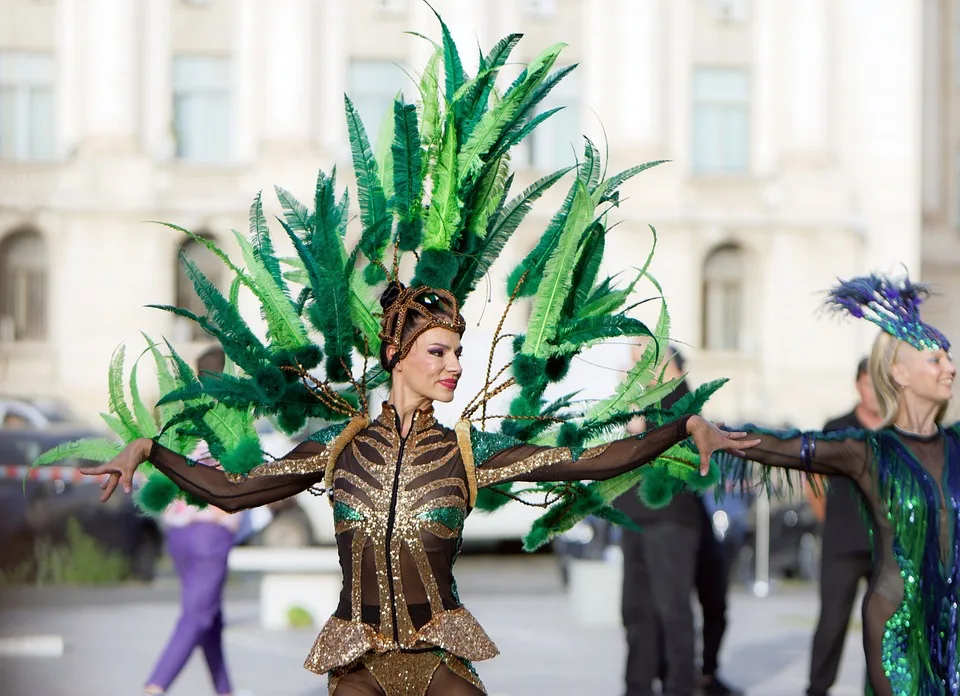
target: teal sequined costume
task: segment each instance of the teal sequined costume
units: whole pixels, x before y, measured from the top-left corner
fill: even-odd
[[[767,466],[850,478],[860,488],[872,526],[876,569],[863,603],[863,636],[868,676],[867,693],[877,696],[957,696],[960,692],[960,654],[958,650],[958,591],[960,587],[960,551],[957,547],[960,504],[960,426],[955,425],[923,438],[890,427],[876,432],[853,430],[830,433],[779,432],[751,429],[751,437],[761,437],[761,445],[746,452],[751,460]],[[753,467],[746,460],[722,457],[725,478],[743,481],[753,480]],[[770,476],[770,469],[755,472],[761,478]]]

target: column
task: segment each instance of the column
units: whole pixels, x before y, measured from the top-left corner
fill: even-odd
[[[80,121],[78,110],[78,86],[79,74],[77,62],[79,56],[77,41],[77,0],[60,0],[57,9],[57,34],[56,99],[57,155],[67,156],[77,145],[80,135]]]
[[[608,24],[608,8],[605,0],[582,0],[582,39],[583,49],[582,60],[577,69],[581,82],[581,91],[584,101],[581,107],[581,131],[597,144],[601,143],[603,135],[598,121],[594,114],[612,113],[605,110],[603,99],[605,94],[620,94],[623,87],[607,83],[610,78],[610,70],[607,58],[609,41]],[[582,141],[574,143],[579,155],[582,150]]]
[[[284,143],[284,149],[303,152],[303,145],[311,139],[311,125],[314,120],[313,87],[316,83],[312,50],[313,5],[312,0],[272,0],[263,16],[263,24],[260,34],[263,45],[263,86],[262,105],[264,109],[261,138],[274,144]],[[326,79],[326,65],[319,61],[322,79]]]
[[[140,39],[139,22],[140,2],[133,0],[86,0],[76,6],[82,12],[78,42],[83,55],[83,80],[85,87],[83,99],[85,145],[103,151],[132,151],[136,149],[139,126],[138,112],[139,78],[138,74]]]
[[[143,50],[142,83],[144,87],[142,97],[142,136],[144,149],[150,158],[156,160],[166,160],[173,156],[172,119],[172,61],[170,36],[171,28],[171,0],[148,0],[143,15]]]
[[[663,148],[662,133],[663,111],[664,107],[662,45],[660,39],[663,20],[660,0],[618,0],[614,15],[617,21],[614,44],[619,46],[617,79],[619,86],[613,93],[616,97],[618,110],[615,130],[610,134],[618,143],[635,145],[647,149]]]
[[[233,0],[235,16],[233,52],[235,119],[235,149],[237,161],[241,163],[253,161],[257,153],[257,131],[255,117],[258,108],[256,86],[263,84],[259,60],[260,56],[258,34],[258,0]]]
[[[828,8],[829,0],[788,0],[783,7],[782,25],[783,29],[784,75],[783,85],[787,91],[783,96],[784,148],[793,153],[825,155],[830,143],[829,96],[832,82],[830,41],[831,15]]]
[[[857,210],[868,238],[865,268],[896,271],[902,262],[918,277],[920,257],[921,190],[922,34],[922,4],[890,0],[849,0],[841,5],[839,45],[843,46],[842,56],[838,56],[838,98],[843,104],[843,136],[837,140],[844,149],[844,163],[855,187]]]
[[[346,90],[347,69],[349,58],[347,40],[347,13],[350,9],[348,3],[336,1],[322,3],[319,30],[315,33],[320,36],[320,54],[317,61],[321,68],[321,73],[318,78],[319,91],[319,114],[315,120],[318,128],[317,138],[326,151],[333,154],[346,152],[346,132],[344,118],[344,94]]]
[[[769,176],[778,172],[780,128],[783,117],[782,92],[785,86],[781,74],[781,32],[785,30],[780,18],[781,0],[755,0],[753,20],[755,45],[751,75],[751,94],[752,98],[750,131],[751,161],[753,171],[759,176]]]
[[[666,134],[670,147],[670,152],[665,154],[678,163],[684,172],[690,172],[692,168],[691,154],[692,148],[691,120],[693,67],[692,63],[693,15],[692,0],[671,0],[668,4],[667,26],[664,33],[668,38],[669,53],[666,57],[667,65],[663,72],[668,78],[665,89],[662,93],[665,100],[667,119]]]

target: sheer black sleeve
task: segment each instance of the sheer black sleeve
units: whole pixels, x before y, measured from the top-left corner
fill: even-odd
[[[327,445],[307,440],[281,459],[257,466],[246,476],[230,474],[218,468],[194,463],[186,458],[154,442],[148,460],[173,481],[178,487],[205,502],[228,512],[233,512],[272,503],[297,494],[323,481],[329,457]]]
[[[518,481],[536,482],[543,481],[604,480],[609,479],[652,461],[672,446],[689,437],[686,430],[687,416],[649,431],[643,435],[628,437],[582,451],[579,455],[567,447],[548,447],[525,444],[506,436],[473,430],[471,439],[477,468],[478,487],[484,487],[503,482]]]
[[[760,438],[760,444],[745,451],[745,458],[766,466],[817,474],[838,475],[857,480],[864,474],[870,460],[870,449],[866,430],[851,429],[826,433],[820,432],[774,431],[753,428],[749,425],[744,428],[748,432],[747,439]]]

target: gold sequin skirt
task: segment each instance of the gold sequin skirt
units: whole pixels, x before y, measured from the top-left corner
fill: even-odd
[[[441,664],[446,666],[452,672],[487,694],[486,689],[468,662],[454,655],[438,649],[434,651],[413,653],[409,652],[391,651],[383,653],[368,653],[350,664],[330,671],[328,686],[330,696],[332,696],[341,680],[352,672],[365,668],[373,677],[383,690],[386,696],[425,696],[436,671]]]

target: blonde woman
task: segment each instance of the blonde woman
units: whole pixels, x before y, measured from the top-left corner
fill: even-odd
[[[927,292],[922,286],[871,275],[840,284],[830,294],[830,306],[879,325],[884,330],[877,336],[868,362],[883,422],[877,431],[849,430],[832,433],[768,432],[748,429],[748,438],[760,438],[760,444],[744,453],[744,457],[768,466],[849,477],[860,490],[873,523],[875,570],[863,603],[863,637],[868,679],[867,693],[884,696],[960,694],[960,668],[958,606],[960,595],[960,526],[960,427],[942,425],[956,374],[945,335],[920,319],[919,306]],[[727,459],[727,476],[744,479],[749,473],[743,461]]]

